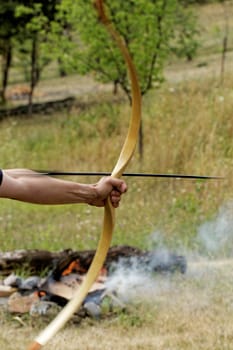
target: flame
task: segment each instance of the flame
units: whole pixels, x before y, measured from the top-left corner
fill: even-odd
[[[63,270],[62,275],[62,276],[66,276],[72,273],[73,272],[87,273],[86,272],[86,271],[80,264],[79,260],[75,260],[71,262],[65,270]]]

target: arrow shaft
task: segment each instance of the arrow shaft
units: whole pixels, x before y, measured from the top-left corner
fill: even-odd
[[[167,178],[175,178],[180,179],[178,178],[191,179],[223,179],[223,177],[215,176],[195,175],[175,174],[170,174],[150,173],[123,173],[122,176],[131,177],[146,177]],[[40,171],[36,170],[40,175],[57,176],[109,176],[112,174],[109,172],[75,172],[69,171],[71,172],[57,171]]]

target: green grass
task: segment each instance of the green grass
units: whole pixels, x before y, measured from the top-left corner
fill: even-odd
[[[161,89],[150,93],[144,100],[143,107],[144,136],[144,159],[141,163],[137,151],[128,169],[130,171],[137,171],[227,176],[225,180],[207,181],[156,179],[126,179],[130,189],[123,199],[121,208],[117,210],[117,221],[113,244],[126,243],[144,247],[148,246],[152,235],[156,230],[161,230],[168,244],[173,246],[183,240],[190,245],[198,226],[217,211],[224,201],[232,197],[232,111],[233,105],[231,83],[233,79],[229,72],[227,83],[219,88],[211,77],[199,82],[193,81],[182,83],[164,85]],[[1,122],[0,136],[2,143],[0,153],[2,168],[25,167],[35,169],[54,169],[102,171],[110,171],[113,167],[127,131],[130,110],[127,104],[113,105],[109,102],[82,111],[74,109],[68,113],[59,113],[48,116],[35,116],[31,119],[13,118]],[[0,204],[2,221],[0,236],[3,250],[22,248],[43,248],[47,249],[80,248],[94,248],[98,239],[102,222],[102,210],[82,205],[48,207],[38,206],[2,200]],[[99,179],[87,178],[70,178],[75,181],[91,182]]]

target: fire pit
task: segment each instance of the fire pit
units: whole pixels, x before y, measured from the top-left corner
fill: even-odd
[[[56,254],[42,251],[21,251],[2,254],[0,266],[2,271],[2,275],[6,274],[6,271],[11,272],[1,281],[0,288],[0,296],[1,304],[6,304],[9,312],[19,314],[27,313],[43,315],[47,313],[50,307],[54,305],[62,307],[73,297],[74,291],[79,288],[88,270],[95,252],[89,251],[75,252],[71,250],[67,250]],[[96,280],[84,301],[82,307],[79,312],[82,316],[90,316],[96,318],[100,318],[102,302],[106,298],[110,299],[111,307],[114,305],[124,308],[125,304],[119,296],[117,291],[119,282],[116,285],[112,282],[114,277],[120,270],[125,278],[129,278],[133,273],[154,278],[159,274],[172,274],[176,272],[183,274],[186,272],[187,265],[185,257],[166,250],[147,251],[143,251],[137,248],[128,246],[119,246],[110,248],[105,263]],[[15,275],[13,269],[24,262],[34,274],[26,278]],[[38,277],[45,266],[50,268],[50,272],[44,277]],[[38,270],[39,274],[35,274]]]

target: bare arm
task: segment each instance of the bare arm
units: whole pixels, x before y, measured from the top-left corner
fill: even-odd
[[[37,204],[61,204],[84,203],[96,206],[104,206],[106,200],[109,195],[114,207],[118,207],[122,193],[126,192],[127,188],[124,181],[110,177],[102,178],[97,184],[82,184],[70,181],[61,180],[40,174],[27,169],[10,169],[6,170],[3,170],[3,176],[2,183],[0,187],[0,197],[8,198]]]

